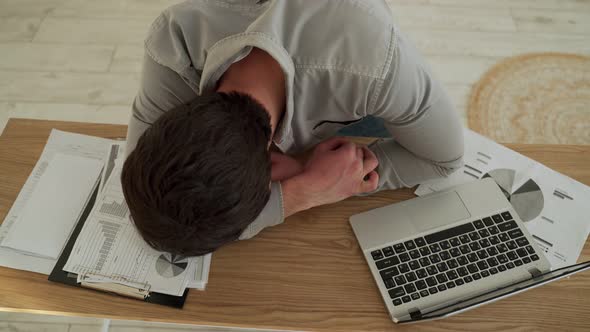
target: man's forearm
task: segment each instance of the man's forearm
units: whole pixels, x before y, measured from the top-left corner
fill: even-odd
[[[300,179],[296,178],[291,178],[281,182],[282,191],[283,199],[283,203],[284,217],[286,218],[298,212],[306,210],[314,206],[308,201],[304,191],[304,186],[300,183]]]
[[[339,137],[335,137],[317,145],[302,172],[281,182],[283,201],[283,213],[285,218],[298,212],[317,206],[339,202],[354,195],[373,191],[378,185],[379,175],[375,170],[378,165],[378,159],[368,148],[359,146],[347,139]]]

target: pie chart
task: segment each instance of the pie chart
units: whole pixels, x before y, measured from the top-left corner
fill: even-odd
[[[188,259],[185,257],[167,253],[162,253],[158,258],[156,262],[156,269],[157,273],[163,277],[168,278],[176,277],[181,274],[186,270],[188,263]]]
[[[492,178],[500,188],[515,210],[523,221],[527,222],[532,220],[539,216],[543,209],[544,205],[544,198],[541,190],[537,183],[533,180],[529,179],[522,184],[514,185],[515,171],[511,169],[496,169],[484,174],[482,178]]]

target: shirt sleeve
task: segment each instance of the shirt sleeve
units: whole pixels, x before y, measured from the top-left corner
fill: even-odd
[[[244,230],[238,240],[244,240],[252,238],[265,228],[281,224],[284,220],[284,214],[282,192],[280,182],[273,182],[271,185],[271,194],[269,200],[263,210],[257,218]]]
[[[197,93],[190,88],[181,77],[181,76],[171,69],[156,62],[146,53],[143,60],[139,91],[133,102],[131,115],[128,127],[126,153],[127,155],[134,150],[138,140],[146,129],[163,114],[167,111],[183,104],[187,104],[192,100],[197,97]]]
[[[139,139],[146,129],[165,112],[180,105],[189,103],[198,95],[183,79],[179,74],[169,68],[154,61],[147,53],[144,58],[139,90],[132,106],[132,112],[128,127],[126,153],[127,155],[134,150]],[[267,227],[279,224],[284,221],[282,195],[280,183],[272,183],[270,198],[260,214],[247,228],[238,239],[242,240],[251,238]]]
[[[464,146],[462,125],[451,101],[445,90],[433,76],[426,63],[415,48],[403,36],[399,35],[396,38],[396,51],[388,73],[381,87],[373,115],[384,119],[384,124],[393,138],[379,140],[369,146],[379,160],[378,172],[380,177],[378,190],[393,189],[404,187],[412,187],[424,181],[447,176],[463,165]]]

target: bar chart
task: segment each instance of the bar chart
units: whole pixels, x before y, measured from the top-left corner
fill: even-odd
[[[113,244],[115,241],[117,235],[121,228],[119,224],[103,220],[101,220],[97,223],[100,225],[100,229],[102,237],[102,244],[100,248],[99,253],[98,259],[95,266],[95,271],[101,271],[107,259],[113,248]]]

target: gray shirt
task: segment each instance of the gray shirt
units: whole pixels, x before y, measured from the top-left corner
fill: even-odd
[[[285,75],[286,103],[285,112],[273,140],[284,153],[298,153],[333,135],[341,128],[368,115],[382,118],[393,138],[380,140],[370,146],[379,161],[379,190],[411,187],[425,180],[446,176],[461,166],[464,147],[461,125],[447,94],[435,79],[422,58],[395,25],[388,5],[382,0],[192,0],[175,5],[165,10],[154,22],[145,41],[145,54],[139,92],[134,101],[127,137],[127,153],[132,151],[144,130],[165,112],[200,95],[214,91],[217,82],[230,65],[246,56],[253,47],[264,50],[279,63]],[[266,227],[281,223],[284,219],[280,183],[272,183],[270,199],[260,215],[243,233],[240,239],[250,238]]]

